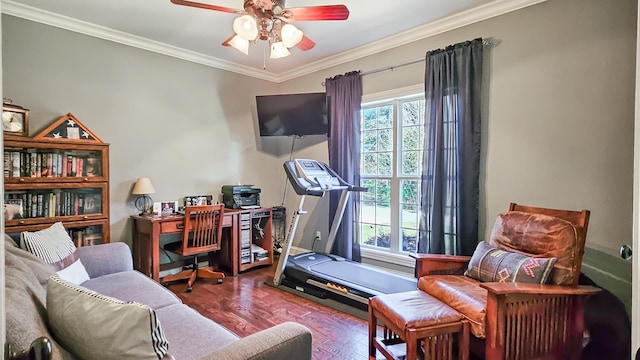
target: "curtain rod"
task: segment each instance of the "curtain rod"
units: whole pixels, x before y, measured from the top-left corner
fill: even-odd
[[[361,76],[363,76],[389,70],[393,70],[397,68],[406,66],[425,61],[424,57],[401,63],[397,64],[379,68],[372,70],[361,72]],[[498,45],[500,42],[492,38],[487,38],[482,40],[483,46],[491,46]]]

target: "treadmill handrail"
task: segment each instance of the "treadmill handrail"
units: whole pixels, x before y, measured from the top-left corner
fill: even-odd
[[[319,186],[308,186],[313,184],[311,184],[302,178],[298,177],[295,160],[290,161],[285,161],[283,165],[289,181],[292,185],[297,195],[306,195],[322,197],[326,191],[341,190],[345,190],[355,192],[366,192],[369,188],[354,185],[347,182],[343,179],[332,169],[325,163],[321,162],[317,162],[329,175],[337,179],[339,184],[338,186],[333,186],[330,188],[323,188]]]

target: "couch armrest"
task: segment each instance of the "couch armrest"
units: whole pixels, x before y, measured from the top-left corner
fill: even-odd
[[[111,273],[133,270],[133,260],[131,252],[127,244],[120,242],[109,243],[90,246],[86,246],[77,248],[76,252],[87,271],[90,278],[94,278]]]
[[[245,337],[202,358],[199,360],[212,360],[216,359],[235,360],[280,360],[285,359],[310,360],[312,349],[312,336],[310,330],[306,327],[300,324],[292,322],[286,322]]]
[[[416,276],[419,277],[427,275],[462,275],[467,268],[468,263],[472,257],[468,256],[450,255],[434,254],[424,254],[417,253],[409,255],[416,260]]]

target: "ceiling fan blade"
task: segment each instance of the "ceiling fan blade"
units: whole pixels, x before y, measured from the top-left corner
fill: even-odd
[[[180,5],[193,7],[206,9],[211,10],[224,12],[231,13],[244,14],[244,10],[230,8],[219,6],[201,3],[184,0],[171,0],[171,2],[177,5]]]
[[[306,51],[312,49],[316,44],[312,40],[305,36],[303,36],[302,40],[296,45],[298,48],[304,51]]]
[[[297,8],[288,8],[283,12],[285,17],[290,21],[309,21],[332,20],[346,20],[349,15],[349,9],[344,5],[327,5],[325,6],[299,7]]]

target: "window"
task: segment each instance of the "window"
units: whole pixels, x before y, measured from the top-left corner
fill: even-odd
[[[414,95],[362,104],[361,113],[361,154],[360,167],[361,185],[369,189],[360,196],[360,217],[356,221],[362,247],[394,253],[415,252],[417,248],[417,237],[419,218],[421,190],[422,152],[424,140],[424,119],[425,103],[423,95]]]

